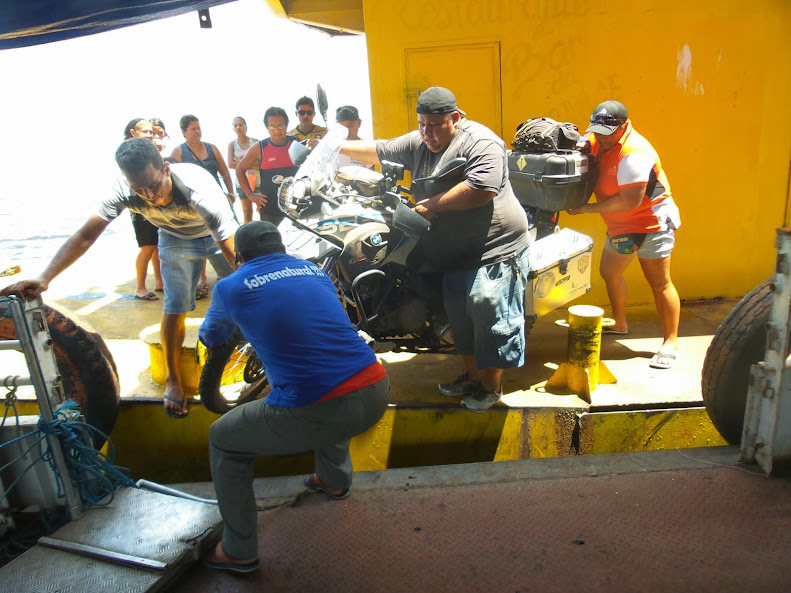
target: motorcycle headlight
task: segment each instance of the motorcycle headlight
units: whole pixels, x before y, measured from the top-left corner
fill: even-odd
[[[304,198],[307,192],[308,188],[308,184],[307,180],[303,179],[299,179],[293,183],[292,188],[292,199],[296,201]]]
[[[286,214],[289,212],[289,205],[291,201],[291,197],[293,194],[293,186],[294,182],[293,177],[288,177],[281,183],[278,189],[278,197],[277,204],[280,211]]]

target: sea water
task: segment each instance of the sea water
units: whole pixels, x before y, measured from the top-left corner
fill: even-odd
[[[275,16],[261,0],[242,0],[212,8],[213,29],[201,29],[194,13],[76,39],[0,52],[0,67],[5,83],[0,114],[0,272],[18,264],[22,273],[0,278],[0,286],[39,274],[66,239],[97,211],[99,202],[108,195],[119,172],[113,156],[122,139],[124,124],[134,117],[161,117],[170,136],[168,153],[183,140],[178,124],[180,116],[191,112],[200,118],[204,141],[214,143],[226,159],[228,142],[233,139],[232,121],[237,114],[246,117],[250,137],[267,138],[262,114],[270,106],[282,106],[290,116],[289,128],[298,124],[293,105],[302,94],[316,98],[316,84],[320,82],[329,97],[329,127],[334,126],[335,107],[348,104],[356,105],[363,116],[362,137],[372,137],[365,37],[332,38]],[[134,261],[138,251],[128,212],[110,224],[91,249],[52,283],[49,295],[62,291],[113,291],[134,279]],[[260,67],[260,47],[255,39],[266,39],[269,47],[277,47],[277,68]],[[229,54],[241,63],[242,69],[229,67]],[[313,123],[327,125],[318,114]],[[200,56],[196,61],[185,58],[192,54]],[[241,81],[240,71],[248,73]]]

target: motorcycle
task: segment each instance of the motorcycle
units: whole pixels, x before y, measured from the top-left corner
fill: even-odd
[[[296,143],[291,148],[292,161],[302,163],[294,177],[285,179],[279,190],[278,205],[287,218],[280,228],[288,254],[316,263],[333,281],[345,310],[360,334],[376,351],[454,353],[454,344],[442,298],[442,275],[427,264],[419,242],[432,225],[412,209],[410,189],[401,185],[405,169],[400,163],[381,162],[381,174],[361,167],[337,167],[337,158],[347,130],[337,126],[311,151]],[[557,226],[558,213],[526,205],[531,235],[529,289],[525,296],[526,334],[530,331],[537,317],[589,291],[591,238]],[[265,368],[238,330],[226,343],[211,350],[203,370],[199,389],[202,401],[209,410],[221,414],[264,393],[267,384]],[[451,159],[428,177],[413,179],[411,186],[462,177],[466,158]]]

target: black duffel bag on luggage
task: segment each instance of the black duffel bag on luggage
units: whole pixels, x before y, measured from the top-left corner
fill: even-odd
[[[574,150],[577,142],[580,137],[579,131],[576,125],[566,122],[558,122],[550,118],[532,118],[521,124],[517,129],[516,135],[512,144],[515,149],[522,152],[556,152],[566,150]]]

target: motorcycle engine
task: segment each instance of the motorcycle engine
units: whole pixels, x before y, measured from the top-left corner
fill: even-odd
[[[398,306],[393,309],[385,307],[383,311],[373,324],[379,334],[391,336],[397,336],[420,332],[425,326],[428,313],[427,303],[417,296],[403,294],[398,301]]]
[[[344,240],[344,246],[338,261],[340,269],[346,281],[351,282],[361,273],[380,266],[386,255],[387,251],[390,229],[386,224],[371,221],[349,231]]]

